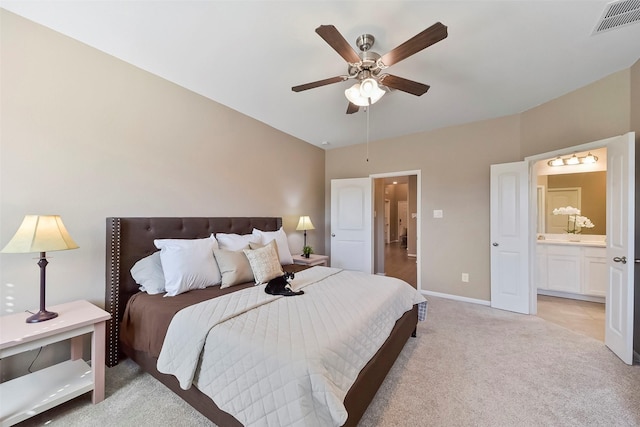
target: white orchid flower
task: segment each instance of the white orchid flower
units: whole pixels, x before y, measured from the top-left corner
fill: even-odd
[[[569,206],[565,207],[562,207],[554,209],[553,212],[554,215],[580,215],[581,212],[580,209],[572,207],[573,206]]]

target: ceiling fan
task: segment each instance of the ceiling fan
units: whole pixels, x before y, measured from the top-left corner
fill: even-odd
[[[364,107],[372,104],[379,100],[386,92],[378,86],[384,86],[418,96],[424,95],[430,87],[424,84],[386,73],[380,74],[383,70],[436,43],[447,37],[447,27],[438,22],[423,31],[382,56],[370,50],[375,40],[374,36],[367,34],[360,35],[355,42],[361,53],[356,52],[333,25],[320,25],[315,31],[348,63],[347,75],[342,75],[292,87],[293,92],[299,92],[356,78],[357,82],[344,92],[349,102],[346,113],[352,114],[358,111],[360,106]]]

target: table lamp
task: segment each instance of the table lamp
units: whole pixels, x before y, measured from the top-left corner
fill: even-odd
[[[45,270],[48,263],[45,252],[74,249],[79,247],[73,240],[67,231],[59,215],[26,215],[21,225],[13,237],[5,247],[0,252],[5,253],[40,253],[40,258],[38,264],[40,267],[40,307],[39,312],[25,319],[27,323],[35,323],[52,319],[58,316],[57,313],[47,311],[45,307],[45,296],[46,292],[45,279]]]
[[[315,229],[315,228],[312,223],[309,216],[301,216],[299,220],[299,222],[296,228],[297,231],[304,230],[304,247],[307,247],[306,240],[307,234],[307,230],[311,230]]]

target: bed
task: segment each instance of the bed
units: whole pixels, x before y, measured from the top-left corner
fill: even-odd
[[[214,233],[250,234],[254,228],[266,231],[276,231],[283,225],[280,217],[190,217],[176,218],[172,217],[134,218],[114,217],[106,220],[106,284],[105,309],[112,314],[107,331],[107,366],[115,366],[121,358],[128,357],[216,424],[223,426],[243,426],[234,416],[220,409],[213,400],[194,386],[184,390],[175,376],[159,372],[157,350],[132,348],[130,334],[138,334],[138,327],[144,329],[144,325],[136,325],[127,311],[129,301],[141,300],[139,288],[129,273],[133,265],[139,260],[157,251],[153,239],[188,239],[205,238]],[[344,426],[356,426],[409,337],[414,335],[418,318],[418,304],[414,306],[396,321],[389,336],[360,372],[344,398],[344,406],[349,414]],[[194,302],[253,287],[249,284],[222,290],[216,287],[186,293],[175,297],[162,299],[163,303],[170,299],[168,319]],[[153,328],[166,331],[170,320],[154,321]],[[300,272],[305,266],[289,265],[285,270]],[[120,331],[127,314],[126,330]],[[158,299],[162,297],[157,295],[147,295]]]

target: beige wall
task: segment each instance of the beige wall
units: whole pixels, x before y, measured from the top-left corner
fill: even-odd
[[[371,174],[421,170],[422,197],[421,202],[421,235],[418,242],[422,264],[422,288],[432,291],[466,296],[472,298],[487,300],[489,295],[489,164],[516,161],[520,156],[518,140],[520,123],[518,115],[501,118],[433,131],[370,144],[369,162],[366,162],[366,148],[360,145],[326,151],[327,219],[330,215],[330,179],[367,176]],[[433,209],[442,209],[445,216],[441,219],[434,219],[432,213]],[[462,271],[470,274],[470,282],[463,284],[460,279]]]
[[[630,70],[626,69],[608,76],[592,84],[538,106],[521,114],[521,132],[522,158],[563,148],[599,140],[630,132]]]
[[[326,153],[327,212],[329,212],[330,179],[361,177],[374,173],[384,173],[407,170],[421,170],[422,200],[421,235],[419,239],[422,289],[474,299],[490,301],[489,181],[491,164],[519,161],[529,156],[593,141],[640,129],[639,113],[631,114],[631,104],[638,106],[639,90],[631,94],[631,83],[639,87],[637,63],[633,69],[617,72],[598,81],[520,114],[371,143],[368,164],[365,160],[366,147],[361,145],[331,150]],[[444,219],[433,219],[433,209],[443,209]],[[461,283],[461,272],[470,273],[470,283]]]
[[[324,151],[214,102],[71,39],[0,9],[1,42],[0,219],[0,243],[3,247],[16,230],[25,214],[60,214],[80,249],[53,253],[47,271],[47,303],[51,305],[76,299],[86,299],[102,307],[104,298],[105,217],[113,216],[282,216],[292,251],[301,251],[303,236],[294,230],[300,214],[310,215],[317,228],[308,234],[309,242],[317,253],[324,253]],[[1,254],[0,259],[0,314],[32,308],[38,305],[38,268],[33,254]]]
[[[631,67],[630,71],[631,101],[630,116],[631,128],[636,130],[636,142],[640,141],[640,59]]]

